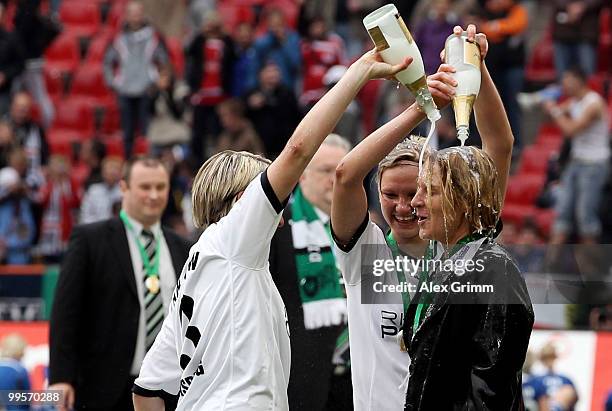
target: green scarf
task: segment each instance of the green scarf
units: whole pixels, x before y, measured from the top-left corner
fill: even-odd
[[[296,264],[299,290],[302,304],[306,304],[311,302],[344,297],[340,283],[340,279],[335,260],[331,247],[331,235],[329,223],[325,224],[320,220],[314,208],[304,197],[299,186],[294,193],[291,206],[292,222],[291,226]]]

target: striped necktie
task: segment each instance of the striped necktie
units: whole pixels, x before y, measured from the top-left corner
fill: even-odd
[[[163,303],[160,290],[156,293],[151,293],[145,285],[144,290],[145,320],[145,348],[147,352],[152,345],[156,336],[161,328],[164,316]],[[156,250],[156,243],[154,235],[151,231],[143,229],[141,235],[149,261],[152,265],[155,258]],[[143,263],[143,271],[144,275],[142,281],[144,285],[147,278],[146,270]]]

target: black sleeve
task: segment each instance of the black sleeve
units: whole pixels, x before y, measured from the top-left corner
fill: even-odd
[[[49,384],[66,382],[74,385],[78,363],[77,354],[79,350],[78,340],[79,336],[79,326],[84,322],[82,317],[87,278],[88,274],[91,269],[91,259],[89,253],[88,239],[84,229],[77,226],[73,231],[70,239],[68,248],[63,260],[55,293],[50,322],[50,337]]]
[[[274,209],[277,213],[281,213],[287,204],[289,199],[289,196],[283,201],[279,200],[270,183],[267,176],[267,169],[261,174],[261,182],[263,190]]]
[[[174,395],[167,392],[163,390],[150,390],[146,389],[134,384],[132,391],[134,394],[139,395],[143,397],[149,397],[147,398],[157,397],[161,398],[164,402],[165,410],[175,410],[177,405],[178,399],[178,395]]]
[[[44,128],[39,126],[39,131],[41,139],[40,144],[41,142],[41,164],[43,165],[47,165],[50,154],[49,144],[48,143],[44,129]]]
[[[204,56],[202,50],[202,46],[204,42],[203,35],[199,35],[194,38],[185,51],[185,59],[186,63],[185,74],[185,79],[192,93],[197,92],[201,79],[202,73],[202,69],[204,62]]]
[[[350,252],[354,247],[359,239],[365,231],[369,223],[369,215],[367,211],[364,219],[351,238],[346,244],[343,244],[338,240],[330,223],[331,232],[333,240],[340,250],[346,253]]]
[[[224,91],[227,95],[231,94],[233,84],[234,76],[234,68],[236,60],[236,55],[234,41],[228,36],[224,38],[224,49],[222,65],[222,87]]]

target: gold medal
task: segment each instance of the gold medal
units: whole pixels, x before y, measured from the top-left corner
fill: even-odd
[[[150,293],[154,294],[158,293],[160,289],[160,285],[159,278],[157,275],[149,275],[145,281],[145,284]]]

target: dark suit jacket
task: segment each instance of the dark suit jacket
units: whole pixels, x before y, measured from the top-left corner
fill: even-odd
[[[140,308],[135,279],[125,227],[118,217],[105,221],[76,227],[73,231],[67,252],[63,260],[55,295],[50,324],[50,354],[49,383],[70,382],[76,390],[76,406],[107,407],[116,402],[129,383],[130,373],[136,345]],[[177,278],[187,258],[190,246],[188,242],[172,232],[162,228],[170,253]]]
[[[291,228],[288,222],[292,218],[289,205],[284,212],[285,225],[278,229],[271,243],[270,260],[270,271],[286,307],[289,324],[291,343],[291,365],[289,387],[288,386],[289,409],[293,411],[298,410],[310,411],[325,410],[333,373],[332,359],[336,341],[342,329],[338,326],[321,328],[313,330],[306,330],[304,324],[304,317],[298,285],[297,273]]]

